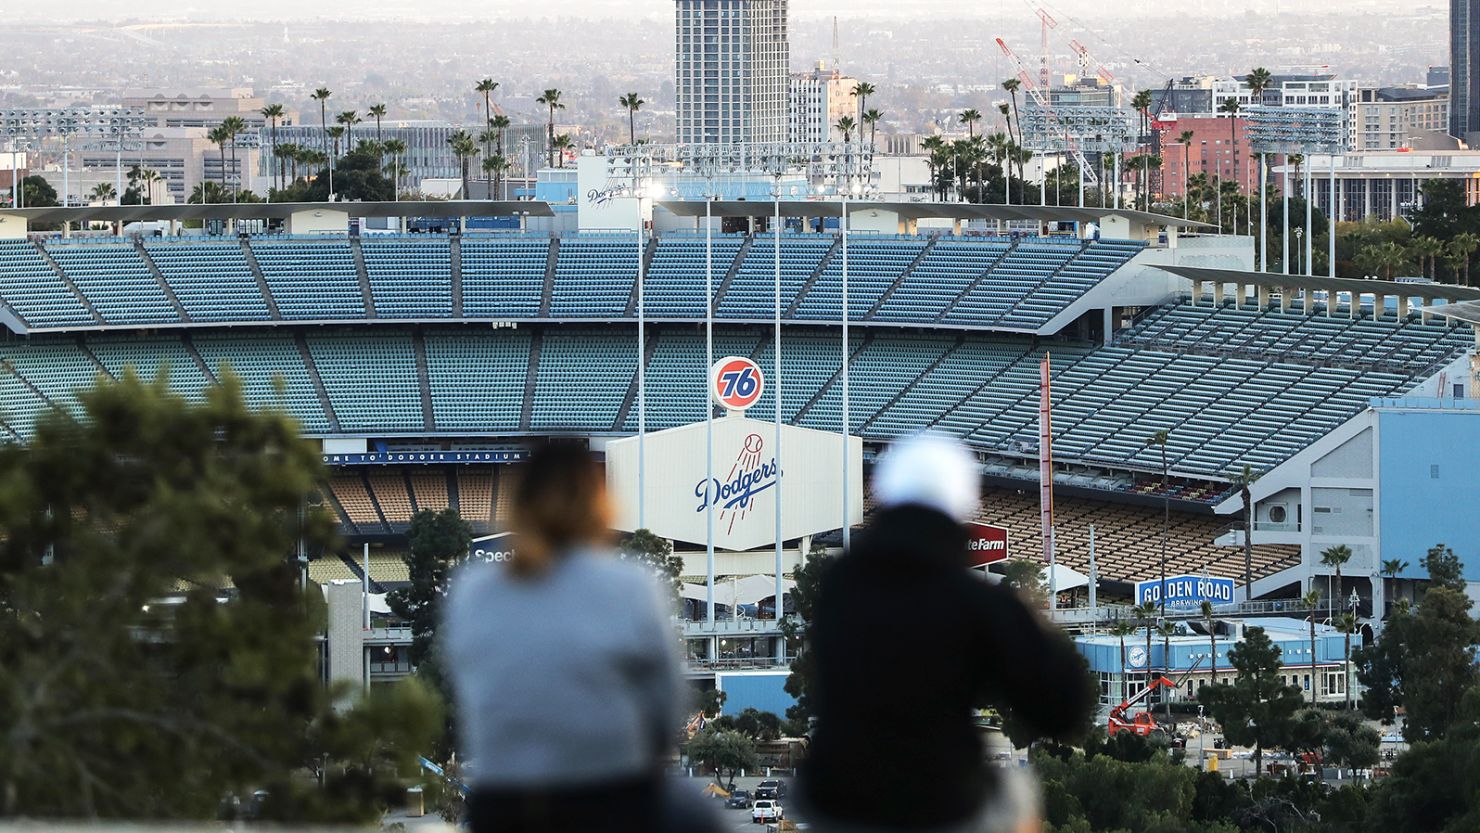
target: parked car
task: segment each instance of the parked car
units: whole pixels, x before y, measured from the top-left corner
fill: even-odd
[[[749,791],[745,790],[735,790],[725,801],[725,807],[735,809],[750,809],[753,803],[753,799]]]
[[[758,823],[777,822],[784,818],[783,809],[779,803],[773,800],[755,800],[752,809],[752,823]]]
[[[778,779],[768,779],[760,782],[756,788],[754,797],[757,799],[778,799],[785,798],[787,794],[786,781]]]

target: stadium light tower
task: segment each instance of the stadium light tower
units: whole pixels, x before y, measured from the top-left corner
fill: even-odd
[[[778,473],[774,495],[775,529],[774,574],[775,596],[772,610],[779,626],[783,613],[782,559],[784,542],[783,521],[782,480],[780,473],[782,442],[782,356],[781,331],[782,309],[781,260],[781,170],[779,166],[774,172],[773,197],[774,212],[772,229],[773,239],[774,298],[773,313],[773,379],[775,406],[774,448]],[[777,659],[784,657],[784,640],[777,644]]]
[[[714,484],[714,416],[715,404],[710,398],[707,375],[714,364],[713,336],[714,324],[714,299],[712,225],[712,209],[714,197],[713,178],[707,175],[705,195],[705,257],[706,293],[705,345],[706,355],[705,369],[706,377],[704,401],[706,406],[706,484]],[[714,530],[714,499],[705,500],[706,527],[706,623],[712,632],[714,625],[715,612],[714,591],[715,567]]]

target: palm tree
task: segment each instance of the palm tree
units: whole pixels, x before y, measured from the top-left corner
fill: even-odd
[[[1256,67],[1245,76],[1245,83],[1251,91],[1251,102],[1257,105],[1262,103],[1262,93],[1273,84],[1273,75],[1269,70],[1262,67]]]
[[[943,199],[943,189],[940,183],[939,172],[947,152],[947,147],[944,139],[938,135],[932,135],[925,138],[922,142],[922,149],[926,151],[927,157],[927,165],[930,171],[931,191],[934,196]]]
[[[162,177],[157,170],[150,169],[146,169],[141,172],[140,179],[143,183],[145,187],[145,198],[146,204],[152,205],[155,188],[155,184],[161,181]]]
[[[278,123],[285,113],[283,105],[279,103],[275,103],[263,107],[259,113],[270,122],[270,141],[271,153],[276,161],[275,186],[281,189],[282,185],[281,180],[285,172],[284,161],[279,154],[278,141]]]
[[[340,139],[345,137],[347,132],[345,126],[341,125],[333,125],[328,130],[328,134],[332,142],[332,157],[337,159],[340,155]]]
[[[1414,237],[1410,243],[1410,249],[1420,265],[1423,276],[1432,279],[1437,278],[1437,258],[1444,253],[1444,242],[1435,237],[1426,235]]]
[[[1336,589],[1331,604],[1333,608],[1339,605],[1344,593],[1342,586],[1341,573],[1341,567],[1352,558],[1353,553],[1349,546],[1343,544],[1329,547],[1322,551],[1320,563],[1325,566],[1334,568],[1335,584]],[[1328,579],[1328,595],[1330,594],[1329,583]]]
[[[1387,591],[1388,591],[1387,581],[1397,579],[1401,573],[1409,567],[1409,562],[1399,559],[1388,559],[1382,561],[1381,568],[1381,573],[1384,579],[1384,594],[1385,598],[1391,598]]]
[[[1195,136],[1194,131],[1186,130],[1178,134],[1178,141],[1182,145],[1184,158],[1183,173],[1184,208],[1184,219],[1188,219],[1188,182],[1190,163],[1190,145]]]
[[[1397,242],[1387,241],[1382,243],[1367,245],[1359,251],[1356,258],[1365,268],[1375,272],[1382,272],[1387,279],[1391,279],[1394,271],[1404,265],[1408,259],[1407,253]],[[1461,257],[1456,251],[1454,259],[1445,261],[1454,264],[1461,264]],[[1455,240],[1450,243],[1453,248]]]
[[[647,103],[634,91],[619,97],[619,104],[627,110],[629,118],[629,144],[635,145],[635,115],[638,110]]]
[[[558,167],[563,168],[565,163],[566,153],[574,147],[574,142],[569,134],[560,134],[555,137],[555,143],[554,147],[557,152],[557,157]]]
[[[1241,106],[1236,98],[1228,98],[1219,108],[1219,112],[1229,114],[1230,137],[1230,151],[1232,162],[1233,181],[1237,184],[1238,190],[1242,192],[1242,183],[1239,177],[1238,152],[1236,141],[1237,125],[1237,117]],[[1237,225],[1235,220],[1234,228],[1236,233]]]
[[[231,139],[230,134],[223,122],[207,132],[207,137],[209,141],[217,145],[220,157],[221,171],[221,180],[224,189],[227,176],[226,147]]]
[[[361,120],[356,111],[345,111],[336,116],[336,123],[345,126],[345,152],[348,153],[353,150],[353,127],[361,123]]]
[[[89,195],[89,199],[100,205],[106,205],[108,201],[116,198],[117,194],[115,186],[111,183],[100,183],[94,186]]]
[[[298,176],[298,166],[310,149],[305,146],[294,143],[284,143],[277,149],[277,155],[287,167],[286,175],[289,185],[296,183]]]
[[[236,194],[242,188],[242,178],[237,156],[237,136],[246,130],[246,123],[240,116],[228,116],[222,120],[220,126],[225,132],[231,147],[232,171],[234,182],[232,193],[234,203]]]
[[[452,151],[459,161],[461,169],[462,192],[464,200],[468,198],[469,184],[469,171],[471,159],[479,154],[478,146],[472,135],[463,130],[458,130],[449,137],[448,141]]]
[[[1170,514],[1170,496],[1168,486],[1169,469],[1167,455],[1167,450],[1170,434],[1166,428],[1155,432],[1145,440],[1145,448],[1159,447],[1162,473],[1161,482],[1164,510],[1164,515],[1161,536],[1160,559],[1160,580],[1163,591],[1161,601],[1161,614],[1165,616],[1165,600],[1164,596],[1166,576],[1167,541],[1169,532]]]
[[[871,108],[863,113],[862,119],[862,123],[868,126],[870,134],[869,139],[870,147],[874,146],[877,123],[882,119],[882,112],[875,108]]]
[[[554,88],[547,89],[536,99],[538,103],[547,107],[549,112],[548,129],[548,136],[550,159],[550,165],[554,167],[556,150],[555,141],[554,124],[555,110],[560,109],[565,109],[565,105],[561,101],[561,90]]]
[[[493,117],[491,124],[496,133],[496,145],[497,155],[504,156],[505,148],[504,142],[505,132],[511,125],[510,119],[505,114],[498,114]]]
[[[407,151],[407,146],[405,141],[399,138],[394,138],[385,142],[383,146],[384,153],[389,154],[392,158],[393,185],[394,193],[399,194],[401,178],[404,172],[401,160],[403,156]]]
[[[969,137],[975,137],[974,124],[982,118],[981,112],[973,108],[962,111],[958,116],[959,121],[968,127]]]
[[[1350,675],[1348,671],[1351,659],[1351,640],[1353,633],[1358,632],[1360,626],[1358,618],[1355,613],[1345,612],[1335,620],[1335,628],[1345,636],[1343,674],[1345,678],[1344,683],[1344,708],[1350,710],[1352,703],[1350,684]]]
[[[1304,594],[1302,601],[1309,611],[1310,657],[1311,662],[1310,679],[1310,694],[1312,707],[1316,706],[1317,687],[1316,672],[1316,613],[1321,600],[1321,593],[1313,589]]]
[[[1145,629],[1146,635],[1146,643],[1145,648],[1146,656],[1145,679],[1146,688],[1150,688],[1152,680],[1152,667],[1151,656],[1153,631],[1158,617],[1157,603],[1148,601],[1134,607],[1134,615]]]
[[[485,78],[477,81],[474,90],[482,95],[485,112],[484,136],[492,128],[491,94],[499,87],[499,83],[490,78]],[[492,155],[489,141],[483,140],[483,154],[486,159]]]
[[[862,120],[867,110],[867,102],[868,96],[873,95],[876,91],[875,87],[871,83],[860,81],[855,84],[852,92],[858,101],[858,109],[859,119]]]
[[[1144,153],[1149,155],[1149,109],[1153,100],[1151,91],[1147,89],[1138,91],[1132,98],[1131,103],[1137,114],[1138,122],[1137,147],[1144,149]],[[1144,173],[1140,178],[1146,196],[1145,200],[1149,205],[1150,183],[1150,170],[1144,163],[1134,168]]]
[[[332,94],[328,88],[320,87],[310,97],[320,103],[321,111],[321,131],[324,140],[322,144],[322,149],[328,152],[330,136],[328,132],[327,115],[327,102]]]
[[[492,186],[496,190],[505,172],[512,166],[512,162],[503,156],[496,153],[494,156],[483,161],[483,169],[486,173],[490,173],[492,177]],[[493,198],[492,193],[489,198]]]
[[[498,154],[490,154],[489,149],[497,142],[498,136],[498,132],[492,129],[485,129],[477,135],[476,140],[485,150],[485,161],[493,156]]]
[[[1463,285],[1470,286],[1469,272],[1471,255],[1480,247],[1480,236],[1470,232],[1461,232],[1453,237],[1449,243],[1450,250],[1462,260],[1463,270]]]
[[[1251,496],[1251,485],[1260,478],[1261,473],[1255,473],[1249,464],[1244,464],[1241,470],[1233,475],[1232,481],[1239,489],[1245,515],[1244,524],[1244,569],[1245,601],[1252,601],[1252,533],[1254,529],[1254,508]]]
[[[1156,634],[1163,639],[1163,671],[1168,670],[1171,656],[1169,647],[1170,637],[1175,634],[1177,626],[1169,620],[1161,619],[1155,626]],[[1171,697],[1163,696],[1163,708],[1166,721],[1171,723],[1170,707]]]
[[[1210,650],[1209,654],[1211,665],[1210,671],[1211,677],[1211,684],[1217,684],[1217,650],[1215,626],[1215,612],[1214,607],[1210,601],[1204,600],[1200,606],[1200,614],[1206,626],[1209,638]]]
[[[851,142],[851,135],[856,126],[854,118],[850,115],[846,115],[839,118],[834,127],[843,134],[843,140],[845,144]]]
[[[1018,93],[1021,87],[1021,81],[1017,78],[1010,78],[1003,81],[1001,84],[1002,89],[1009,93],[1011,108],[1011,117],[1016,123],[1018,141],[1021,141],[1022,132],[1021,127],[1020,114],[1018,106]]]

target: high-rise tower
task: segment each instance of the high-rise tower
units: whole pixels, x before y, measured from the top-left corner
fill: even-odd
[[[675,0],[677,141],[681,143],[746,143],[787,141],[788,127],[789,46],[788,39],[788,0]]]

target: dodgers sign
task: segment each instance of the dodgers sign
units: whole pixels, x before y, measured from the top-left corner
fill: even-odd
[[[1167,606],[1182,607],[1196,607],[1206,600],[1216,606],[1234,603],[1235,583],[1234,579],[1182,574],[1167,577],[1165,595]],[[1137,604],[1151,603],[1160,605],[1162,598],[1159,580],[1137,582],[1135,598]]]
[[[711,367],[709,377],[711,395],[716,402],[730,411],[743,411],[753,406],[760,398],[764,389],[764,378],[758,365],[750,358],[731,356],[717,360]]]

